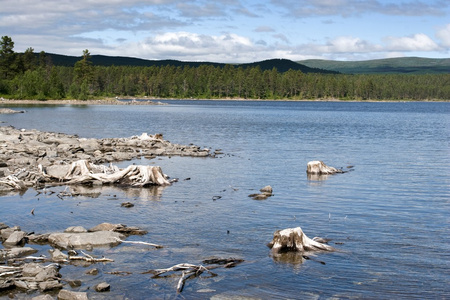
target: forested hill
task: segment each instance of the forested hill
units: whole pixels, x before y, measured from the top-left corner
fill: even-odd
[[[310,60],[304,60],[297,62],[309,67],[329,70],[347,74],[387,74],[391,73],[400,74],[437,74],[450,73],[450,58],[440,59],[413,57],[403,57],[401,58],[393,58],[372,60],[360,61],[343,61],[321,60],[314,59]]]
[[[153,66],[160,67],[169,65],[177,67],[182,66],[198,67],[201,65],[208,65],[216,67],[223,67],[227,64],[222,63],[206,62],[196,62],[172,60],[150,60],[128,57],[117,57],[101,55],[91,55],[90,59],[93,65],[102,66]],[[291,69],[295,71],[301,70],[304,73],[321,73],[336,74],[340,72],[325,70],[318,68],[313,68],[285,59],[270,59],[264,61],[242,64],[233,64],[234,66],[246,68],[259,66],[262,71],[276,69],[280,72],[285,72]],[[60,54],[46,53],[47,56],[55,66],[65,66],[72,67],[82,57],[61,55]],[[37,57],[40,54],[36,53]]]

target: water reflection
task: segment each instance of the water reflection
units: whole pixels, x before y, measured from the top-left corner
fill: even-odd
[[[312,174],[308,173],[307,175],[307,179],[310,181],[324,181],[328,179],[330,175],[316,174]]]
[[[70,193],[74,196],[83,196],[91,198],[97,198],[101,195],[109,195],[114,196],[120,194],[128,198],[137,198],[144,199],[159,200],[166,186],[156,186],[140,187],[136,187],[100,186],[86,186],[81,185],[77,186],[70,186]]]
[[[302,264],[305,260],[304,254],[300,252],[288,251],[290,252],[278,253],[272,253],[272,251],[270,256],[271,256],[274,261],[275,262],[285,264],[290,264],[298,267],[298,266]]]

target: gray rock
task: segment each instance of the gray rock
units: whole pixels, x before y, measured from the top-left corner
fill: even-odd
[[[104,282],[100,283],[94,286],[95,291],[99,292],[103,292],[110,291],[110,284],[106,283],[107,282]]]
[[[91,275],[98,275],[98,269],[96,268],[92,269],[91,269],[85,272],[87,273],[84,274]]]
[[[98,225],[93,227],[88,230],[89,232],[106,231],[112,231],[119,227],[120,226],[125,226],[127,225],[117,224],[106,223],[102,223]]]
[[[19,248],[13,248],[6,250],[7,254],[7,258],[14,258],[26,256],[37,252],[39,251],[30,247],[21,247]]]
[[[57,280],[54,280],[50,281],[40,282],[39,285],[38,284],[40,290],[44,292],[56,289],[61,289],[63,288],[63,284],[62,284]]]
[[[43,294],[45,295],[41,295],[31,298],[31,300],[53,300],[54,298],[48,294]]]
[[[68,257],[69,256],[58,249],[53,249],[55,250],[50,250],[51,252],[52,260],[55,261],[63,261],[67,260]]]
[[[48,238],[49,234],[32,234],[27,236],[28,242],[31,243],[39,244],[48,243]]]
[[[10,289],[14,287],[15,285],[14,286],[14,281],[10,279],[0,279],[0,291]]]
[[[59,300],[87,300],[88,298],[87,293],[83,292],[77,292],[65,290],[64,289],[59,291],[57,298]]]
[[[26,233],[22,231],[14,231],[6,240],[3,244],[6,246],[13,246],[18,245],[24,242],[24,238],[26,235]]]
[[[120,244],[120,242],[116,239],[123,239],[126,237],[119,233],[111,231],[97,231],[99,232],[77,233],[53,233],[48,236],[49,243],[60,248],[65,249],[84,249],[88,247],[113,246]]]
[[[64,232],[69,233],[84,233],[88,231],[83,227],[81,226],[71,226],[73,227],[68,227],[68,228],[64,230]]]
[[[10,227],[0,230],[1,239],[3,240],[7,240],[11,234],[15,231],[19,231],[20,229],[20,227],[16,226],[12,227]]]
[[[40,264],[34,263],[27,263],[29,264],[25,264],[22,269],[22,275],[25,277],[34,277],[42,270],[42,266]]]

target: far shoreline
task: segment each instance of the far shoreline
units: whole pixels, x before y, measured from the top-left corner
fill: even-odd
[[[450,100],[431,100],[429,99],[419,100],[345,100],[332,98],[326,99],[255,99],[233,98],[210,99],[190,98],[146,98],[132,97],[128,98],[124,97],[125,98],[106,98],[100,99],[78,100],[74,99],[46,100],[14,99],[8,99],[0,98],[0,105],[8,105],[10,104],[15,105],[19,104],[32,105],[168,105],[162,101],[168,100],[173,101],[228,101],[249,102],[268,101],[291,102],[341,102],[345,103],[352,102],[368,102],[366,103],[383,102],[401,103],[406,102],[450,102]]]

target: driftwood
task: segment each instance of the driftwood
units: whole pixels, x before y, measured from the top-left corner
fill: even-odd
[[[71,256],[71,255],[67,258],[70,260],[81,260],[92,263],[105,262],[114,262],[114,260],[102,257],[103,258],[95,258],[92,256],[82,251],[80,252],[85,256]]]
[[[305,235],[300,227],[295,228],[290,228],[282,230],[277,230],[274,234],[273,240],[268,244],[268,247],[271,248],[273,253],[275,254],[292,251],[296,252],[300,252],[327,251],[335,251],[334,248],[324,243],[318,242],[318,238],[311,239]]]
[[[140,187],[148,185],[158,185],[162,186],[166,185],[170,185],[166,175],[164,175],[160,167],[156,166],[131,165],[124,169],[120,169],[116,166],[112,165],[108,167],[106,166],[94,164],[86,160],[78,160],[69,165],[52,166],[47,168],[40,167],[42,174],[46,180],[51,182],[57,181],[57,185],[68,184],[91,184],[95,183],[108,184],[119,184]],[[65,174],[62,176],[59,174]]]
[[[151,243],[140,241],[125,241],[118,238],[116,238],[117,241],[121,243],[135,244],[139,244],[151,246],[157,248],[163,248],[163,246],[161,245]]]
[[[142,274],[153,273],[153,278],[157,278],[164,277],[159,275],[165,274],[170,272],[174,272],[181,271],[182,273],[177,285],[177,293],[181,293],[184,287],[186,280],[190,278],[199,276],[205,272],[209,273],[211,277],[218,276],[209,270],[219,268],[221,267],[226,268],[231,268],[244,261],[240,259],[229,258],[231,259],[215,259],[204,260],[203,263],[208,264],[216,264],[207,266],[184,263],[178,264],[168,268],[162,269],[156,269],[147,271]]]

